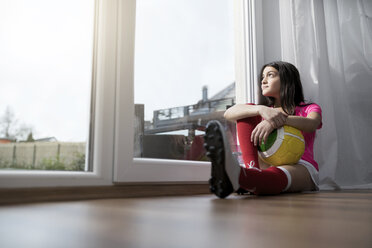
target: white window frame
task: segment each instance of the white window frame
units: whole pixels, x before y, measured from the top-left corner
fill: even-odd
[[[259,68],[263,65],[264,59],[263,32],[263,24],[262,17],[263,13],[261,0],[240,0],[234,1],[235,49],[235,64],[236,86],[236,103],[258,103],[258,88],[257,81],[259,77]]]
[[[126,182],[206,182],[210,175],[210,162],[203,162],[137,158],[133,158],[134,88],[134,56],[135,10],[136,0],[96,0],[93,75],[93,96],[92,119],[94,129],[90,138],[93,142],[91,157],[94,167],[93,172],[22,171],[0,171],[0,188],[48,187],[108,185]],[[261,15],[256,13],[262,13],[260,0],[234,0],[235,25],[236,81],[237,102],[255,102],[255,84],[257,76],[257,65],[262,63],[258,60],[262,57],[262,34],[259,30],[262,25]]]
[[[134,143],[134,67],[135,17],[136,13],[135,4],[135,0],[119,1],[118,16],[118,53],[117,65],[118,71],[116,95],[116,112],[114,166],[114,182],[185,182],[187,181],[204,182],[208,180],[210,173],[210,162],[203,162],[160,159],[134,158]]]
[[[114,168],[114,182],[118,183],[123,182],[206,182],[210,176],[210,162],[141,158],[133,158],[134,116],[134,44],[135,12],[135,3],[129,8],[123,4],[119,7],[118,26],[119,24],[118,53],[118,74],[116,102],[116,116]],[[260,50],[262,33],[258,33],[259,28],[255,29],[261,15],[256,16],[254,11],[262,11],[261,1],[251,0],[234,1],[234,11],[236,30],[235,37],[236,55],[236,68],[237,102],[255,102],[257,70],[258,58],[264,54],[259,52]],[[128,40],[128,36],[133,38]],[[262,28],[262,19],[260,23]]]
[[[116,30],[117,20],[116,16],[111,14],[117,12],[117,1],[109,0],[95,0],[94,43],[92,77],[92,108],[91,119],[93,123],[90,138],[89,146],[92,146],[92,154],[87,154],[91,159],[94,166],[93,172],[75,172],[53,171],[30,171],[0,170],[0,188],[50,187],[75,186],[112,185],[113,150],[114,140],[114,117],[116,73],[116,57],[115,51],[111,48],[116,46],[117,41]]]

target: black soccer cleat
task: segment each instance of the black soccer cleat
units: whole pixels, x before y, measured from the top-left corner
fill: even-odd
[[[226,153],[231,152],[227,143],[225,134],[222,125],[217,121],[209,121],[206,128],[206,133],[204,137],[204,146],[207,152],[206,154],[211,160],[212,165],[211,172],[211,177],[209,181],[210,191],[220,198],[224,198],[234,192],[234,188],[226,170]]]

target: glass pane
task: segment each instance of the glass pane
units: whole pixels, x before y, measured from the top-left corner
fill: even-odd
[[[235,99],[233,11],[233,1],[227,0],[137,0],[136,27],[135,74],[135,132],[134,143],[135,157],[193,160],[203,161],[207,160],[203,146],[203,136],[206,123],[213,118],[223,120],[222,116],[226,106],[234,104]]]
[[[94,0],[68,0],[64,1],[50,0],[0,0],[0,82],[2,94],[0,101],[0,169],[68,170],[75,171],[82,171],[86,168],[85,156],[89,131],[90,103],[93,45],[94,11]]]

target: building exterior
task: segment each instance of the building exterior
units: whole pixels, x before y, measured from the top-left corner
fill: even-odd
[[[203,134],[206,124],[211,120],[219,120],[224,122],[223,114],[227,107],[235,104],[235,81],[209,99],[207,86],[202,88],[202,98],[196,104],[165,109],[155,110],[152,123],[144,123],[143,116],[143,105],[136,105],[136,112],[135,153],[135,157],[159,158],[172,159],[199,160],[206,160],[205,153],[203,146]],[[185,134],[175,134],[175,132],[183,130]]]

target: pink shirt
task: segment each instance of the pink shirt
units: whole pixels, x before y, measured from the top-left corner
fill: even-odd
[[[313,151],[314,142],[316,134],[316,131],[310,133],[308,132],[304,132],[302,131],[305,141],[305,150],[303,156],[300,158],[310,163],[319,171],[319,167],[317,162],[314,160]],[[295,115],[298,116],[307,117],[308,114],[312,112],[316,112],[320,114],[321,118],[322,116],[322,112],[320,106],[314,103],[313,104],[296,106],[295,111]],[[322,122],[321,122],[317,129],[320,129],[322,126]]]

